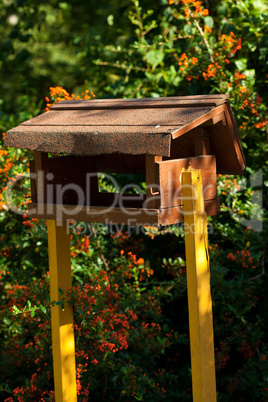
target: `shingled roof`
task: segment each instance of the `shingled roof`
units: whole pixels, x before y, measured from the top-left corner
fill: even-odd
[[[205,128],[209,136],[212,154],[216,155],[218,172],[231,173],[241,173],[245,168],[245,162],[235,120],[228,99],[227,95],[202,95],[198,96],[133,99],[81,100],[63,101],[56,104],[47,112],[27,121],[7,132],[4,145],[18,148],[59,154],[90,155],[114,154],[115,153],[137,155],[151,154],[169,158],[175,158],[192,156],[191,149],[195,134],[200,136],[200,129]]]

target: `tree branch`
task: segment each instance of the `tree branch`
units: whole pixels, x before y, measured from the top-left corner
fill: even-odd
[[[209,44],[201,27],[190,9],[191,8],[188,8],[189,12],[190,15],[192,19],[193,19],[196,26],[200,34],[201,35],[209,53],[211,62],[214,63],[213,51],[212,50],[209,45]]]

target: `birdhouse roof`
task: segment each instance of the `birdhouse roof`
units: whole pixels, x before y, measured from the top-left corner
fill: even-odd
[[[88,155],[119,154],[141,155],[150,154],[170,158],[176,158],[193,156],[193,149],[196,139],[203,135],[209,136],[210,142],[210,153],[216,156],[218,172],[229,173],[241,173],[245,168],[245,162],[236,123],[228,99],[228,95],[202,95],[196,96],[131,99],[81,100],[62,101],[56,104],[48,111],[23,123],[7,132],[4,145],[18,148],[60,154]]]

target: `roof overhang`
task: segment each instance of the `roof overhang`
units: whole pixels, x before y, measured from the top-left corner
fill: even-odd
[[[4,145],[24,149],[61,154],[86,155],[120,154],[137,155],[150,154],[170,158],[172,143],[182,136],[187,136],[198,128],[208,128],[210,139],[214,145],[216,159],[220,160],[220,171],[231,173],[241,173],[245,168],[245,161],[235,119],[226,95],[202,95],[196,96],[135,99],[122,99],[62,101],[54,105],[51,110],[23,123],[7,132]]]

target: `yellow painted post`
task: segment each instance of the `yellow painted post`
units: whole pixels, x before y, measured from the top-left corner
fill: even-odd
[[[72,308],[65,302],[64,311],[60,305],[55,305],[51,307],[52,340],[55,395],[56,402],[77,402],[76,380],[75,353],[73,318]],[[48,236],[49,259],[50,275],[50,298],[51,302],[60,300],[62,296],[59,292],[59,289],[65,290],[67,287],[71,287],[70,241],[67,232],[67,225],[65,221],[61,222],[61,226],[58,227],[55,220],[47,220]]]
[[[207,219],[204,209],[204,203],[202,189],[201,170],[188,170],[182,172],[181,183],[182,181],[182,191],[185,233],[186,260],[187,282],[190,338],[192,378],[193,402],[214,402],[217,400],[216,391],[214,344],[212,308],[210,281],[210,274],[207,231]]]

